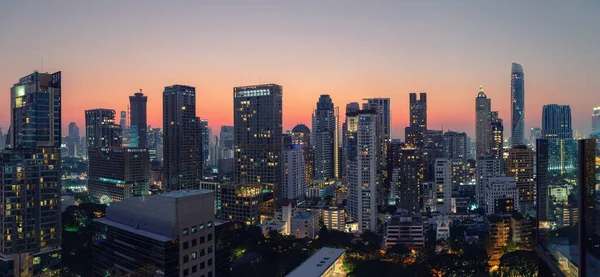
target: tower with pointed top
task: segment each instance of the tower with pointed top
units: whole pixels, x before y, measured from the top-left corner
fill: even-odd
[[[481,85],[478,94],[476,98],[476,155],[477,157],[490,154],[490,134],[491,100],[486,95]]]

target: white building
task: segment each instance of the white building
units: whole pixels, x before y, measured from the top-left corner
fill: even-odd
[[[485,189],[489,184],[489,180],[490,178],[503,176],[502,164],[502,160],[497,158],[489,157],[479,157],[476,162],[477,163],[476,168],[476,200],[479,207],[484,207],[486,202],[485,195]]]
[[[485,200],[486,213],[487,215],[501,212],[509,212],[519,208],[519,200],[517,187],[515,178],[513,177],[503,176],[505,177],[495,177],[489,178],[484,194],[485,194]]]
[[[440,219],[436,220],[436,239],[437,241],[444,240],[448,239],[450,236],[450,221],[447,217],[446,219]]]
[[[442,214],[448,214],[451,212],[452,184],[452,170],[451,163],[449,159],[435,159],[435,197],[436,211]]]
[[[324,224],[328,230],[335,230],[343,232],[345,231],[345,214],[343,208],[335,207],[330,207],[321,210],[321,216],[323,220]]]
[[[297,199],[303,199],[305,194],[306,186],[306,177],[305,170],[304,155],[299,145],[287,145],[283,153],[282,166],[282,179],[281,194],[284,199],[296,200]]]
[[[314,239],[318,235],[319,229],[319,213],[311,211],[312,212],[300,212],[291,218],[291,235],[297,238],[305,238]]]
[[[363,110],[354,112],[347,113],[346,136],[346,166],[349,189],[348,204],[349,216],[358,223],[358,231],[362,232],[367,230],[376,231],[376,186],[377,166],[376,162],[377,146],[377,135],[376,130],[377,116],[373,110]]]
[[[330,277],[345,276],[346,274],[342,268],[345,250],[346,249],[342,249],[323,247],[287,275],[285,277]]]

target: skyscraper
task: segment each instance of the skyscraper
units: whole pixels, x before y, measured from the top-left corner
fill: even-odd
[[[101,148],[106,147],[110,148],[122,146],[121,125],[115,124],[115,111],[110,109],[93,109],[91,110],[86,110],[85,113],[86,127],[87,147],[88,149],[95,148]]]
[[[503,167],[503,163],[502,159],[497,158],[488,156],[477,157],[476,168],[476,200],[480,208],[485,208],[486,202],[486,188],[490,187],[490,178],[501,177],[504,175]]]
[[[375,110],[377,114],[378,118],[378,140],[380,144],[379,149],[381,160],[382,167],[384,167],[386,159],[387,153],[387,147],[391,141],[391,117],[390,98],[368,98],[363,100],[367,101],[363,105],[363,109],[368,109]]]
[[[75,122],[71,122],[68,128],[67,147],[69,151],[69,156],[74,157],[74,156],[78,156],[80,155],[79,151],[80,137],[79,132],[79,128]]]
[[[491,99],[487,98],[482,87],[480,87],[478,94],[476,98],[476,157],[490,154],[490,131],[491,109]]]
[[[120,114],[120,119],[119,124],[121,133],[120,134],[121,139],[122,143],[122,146],[129,147],[130,145],[130,137],[129,128],[127,120],[127,112],[125,111],[121,111]],[[133,142],[136,143],[138,142]]]
[[[306,177],[305,176],[306,185],[308,186],[312,185],[313,172],[314,166],[314,158],[312,146],[310,141],[311,135],[310,129],[304,124],[297,124],[292,130],[291,136],[293,144],[300,145],[302,151],[304,156],[305,169]]]
[[[147,146],[147,107],[146,109],[148,96],[144,96],[140,88],[140,92],[136,92],[133,96],[129,96],[130,104],[129,102],[130,110],[130,143],[131,147],[135,147],[146,148]]]
[[[300,200],[304,198],[306,187],[306,170],[303,151],[300,144],[287,144],[285,147],[282,157],[282,180],[281,191],[282,199],[295,200]]]
[[[185,189],[198,189],[201,175],[201,165],[202,149],[200,133],[200,120],[196,115],[196,95],[194,87],[183,85],[166,86],[163,93],[163,146],[164,190],[169,191]]]
[[[503,120],[498,117],[498,111],[492,111],[490,118],[490,138],[489,136],[490,142],[490,155],[496,158],[502,158],[504,150],[503,149]]]
[[[159,161],[161,166],[163,159],[163,131],[159,128],[153,128],[150,126],[148,126],[148,134],[147,138],[148,138],[147,144],[149,151],[150,161]]]
[[[376,231],[376,178],[377,172],[376,157],[377,135],[376,137],[377,116],[374,110],[363,110],[356,112],[351,112],[346,114],[346,124],[347,144],[345,145],[347,154],[347,175],[349,188],[348,205],[348,209],[351,217],[358,222],[358,231]]]
[[[419,213],[422,207],[422,186],[424,178],[424,164],[423,151],[412,146],[408,145],[403,147],[399,152],[399,156],[398,167],[394,168],[392,173],[391,194],[397,198],[399,208],[407,210],[410,213]]]
[[[520,207],[518,207],[522,213],[529,211],[533,211],[535,195],[534,172],[534,150],[524,145],[519,145],[517,146],[513,146],[509,149],[507,161],[506,175],[515,177],[519,200]]]
[[[524,76],[523,69],[521,65],[517,63],[512,63],[511,78],[511,139],[512,145],[521,145],[525,143],[525,128],[524,123],[525,113],[524,106],[525,108],[524,85]]]
[[[337,149],[336,137],[336,116],[333,102],[329,95],[321,95],[316,105],[317,105],[316,109],[313,115],[313,121],[312,132],[314,143],[314,159],[315,163],[314,178],[316,180],[323,180],[335,178],[335,161]]]
[[[593,133],[597,133],[600,132],[600,106],[593,108],[592,121],[592,131]]]
[[[450,131],[443,133],[444,147],[444,151],[447,158],[452,159],[466,159],[469,157],[468,152],[468,139],[467,134],[463,132],[461,133]]]
[[[541,128],[537,127],[534,127],[530,129],[530,136],[529,141],[530,139],[530,144],[534,149],[535,147],[536,141],[541,138]]]
[[[245,184],[260,184],[266,189],[275,190],[275,197],[280,196],[277,186],[281,185],[281,159],[283,129],[282,124],[282,87],[276,84],[252,85],[233,88],[234,114],[234,145],[235,151],[234,178],[235,182]]]
[[[434,179],[435,187],[436,210],[442,214],[449,214],[451,211],[452,185],[452,168],[451,161],[445,158],[435,159],[435,181]]]
[[[0,230],[2,237],[0,245],[0,273],[9,276],[38,276],[42,274],[57,275],[61,260],[61,213],[60,204],[61,170],[61,71],[52,74],[35,72],[20,79],[10,90],[11,125],[9,133],[10,147],[0,152],[0,184],[2,184],[2,208],[0,212],[2,223]]]
[[[219,137],[220,139],[220,146],[227,149],[233,149],[234,147],[234,126],[221,126],[221,129]]]
[[[427,104],[426,93],[421,92],[418,100],[416,93],[410,93],[409,97],[410,103],[410,126],[405,128],[405,142],[419,148],[423,148],[423,133],[427,128]]]
[[[573,134],[571,126],[571,110],[569,105],[563,105],[551,104],[549,105],[544,105],[542,113],[542,138],[549,139],[553,139],[557,138],[562,139],[566,139],[573,138]]]
[[[209,154],[210,146],[209,142],[210,134],[210,128],[208,124],[208,120],[201,120],[200,123],[201,134],[202,156],[202,163],[204,166],[208,166],[209,158]]]

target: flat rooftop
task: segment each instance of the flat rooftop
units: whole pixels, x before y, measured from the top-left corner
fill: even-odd
[[[322,276],[335,262],[339,258],[345,253],[345,249],[341,249],[333,248],[323,247],[300,265],[288,274],[286,277],[305,277]]]
[[[99,222],[103,224],[107,225],[132,233],[152,239],[158,241],[163,242],[167,242],[172,240],[174,238],[171,238],[150,232],[132,227],[127,225],[116,222],[105,218],[102,218],[97,220]]]
[[[208,193],[212,193],[214,191],[210,190],[199,189],[197,190],[182,190],[172,191],[167,193],[161,194],[162,196],[167,197],[176,198],[180,198]]]

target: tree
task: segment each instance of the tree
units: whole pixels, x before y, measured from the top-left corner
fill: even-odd
[[[411,253],[410,249],[409,249],[405,246],[401,244],[397,244],[386,250],[385,256],[392,259],[397,259],[403,262],[405,261],[405,259],[409,257]]]
[[[537,256],[535,252],[531,251],[517,250],[512,252],[505,254],[500,258],[500,269],[509,272],[516,272],[517,276],[528,277],[533,277],[537,275],[538,266],[537,261]]]
[[[366,247],[367,250],[376,250],[381,248],[381,242],[382,238],[378,235],[376,233],[369,231],[365,231],[361,236],[361,238]]]

